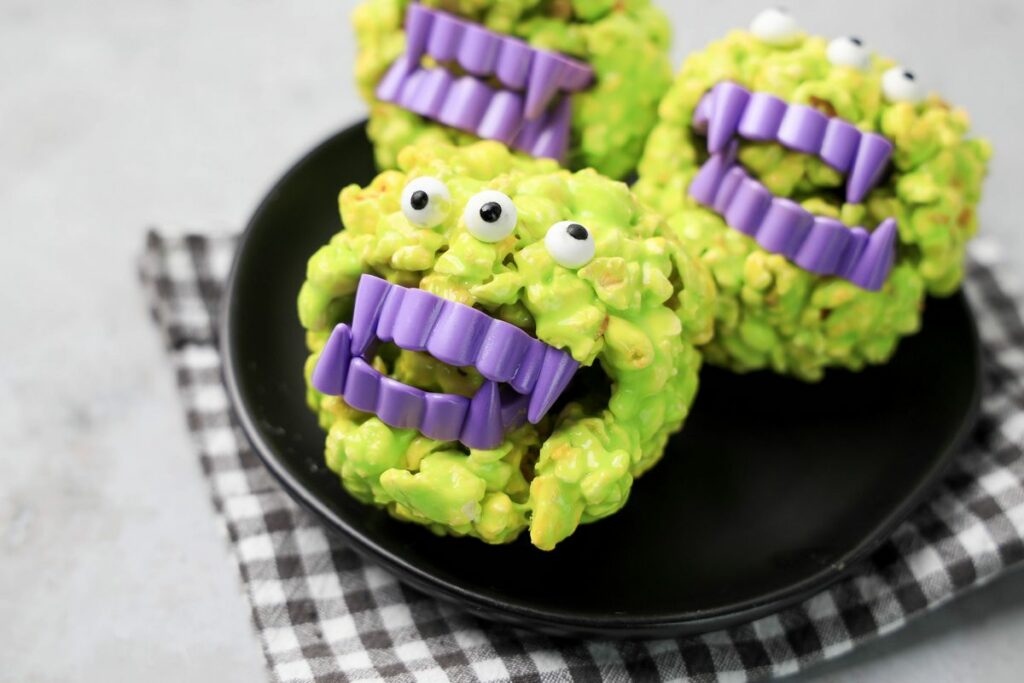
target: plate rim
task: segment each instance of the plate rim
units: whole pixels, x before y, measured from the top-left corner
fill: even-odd
[[[486,619],[524,625],[542,631],[605,637],[643,637],[693,635],[747,622],[807,599],[846,576],[858,563],[880,546],[936,485],[966,441],[978,418],[984,380],[979,332],[972,308],[961,287],[950,297],[962,299],[975,352],[972,361],[976,378],[968,410],[942,454],[938,456],[913,490],[858,544],[832,563],[800,581],[749,600],[740,601],[710,610],[677,612],[664,615],[574,615],[566,612],[506,603],[441,579],[382,547],[348,523],[294,477],[262,435],[240,390],[238,360],[233,348],[237,275],[251,235],[281,188],[315,156],[342,138],[364,132],[366,120],[346,126],[321,140],[290,165],[265,192],[237,240],[230,272],[224,289],[217,337],[225,386],[236,418],[259,459],[292,498],[324,523],[330,533],[339,533],[353,544],[353,549],[424,593],[453,602]],[[339,494],[350,495],[339,486]]]

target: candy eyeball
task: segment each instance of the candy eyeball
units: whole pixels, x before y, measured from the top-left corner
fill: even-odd
[[[491,190],[487,190],[478,193],[469,199],[465,208],[463,218],[468,231],[482,241],[491,243],[500,241],[512,233],[517,223],[517,210],[511,199],[502,192]]]
[[[544,243],[547,250],[556,263],[570,269],[576,269],[588,263],[593,259],[595,252],[595,246],[593,237],[589,230],[578,222],[570,221],[561,221],[552,225],[548,230],[545,236]]]
[[[887,70],[881,77],[882,93],[889,102],[901,102],[918,103],[923,97],[923,93],[914,73],[899,66]]]
[[[826,50],[826,55],[829,62],[837,66],[844,66],[860,70],[866,69],[870,62],[870,55],[860,38],[851,36],[836,38],[829,43]]]
[[[750,24],[750,32],[763,42],[774,45],[784,44],[791,41],[799,34],[800,30],[796,20],[783,8],[769,8],[759,13]]]
[[[451,196],[448,188],[443,182],[433,177],[424,176],[415,179],[408,183],[403,190],[400,201],[402,211],[411,224],[424,228],[430,228],[440,224],[448,214],[451,204]]]

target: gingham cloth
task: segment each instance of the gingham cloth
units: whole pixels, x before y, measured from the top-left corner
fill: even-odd
[[[941,486],[855,574],[797,606],[744,625],[696,637],[635,642],[561,640],[483,621],[402,585],[382,569],[365,562],[287,497],[254,455],[231,412],[221,377],[221,362],[215,342],[216,317],[235,242],[231,236],[166,237],[151,232],[141,262],[141,276],[149,292],[153,315],[164,335],[203,470],[210,482],[214,506],[231,542],[272,678],[281,681],[537,681],[646,680],[741,681],[788,674],[840,655],[996,577],[1024,560],[1024,329],[1016,299],[1008,295],[987,248],[976,248],[966,285],[983,338],[986,390],[980,422]]]

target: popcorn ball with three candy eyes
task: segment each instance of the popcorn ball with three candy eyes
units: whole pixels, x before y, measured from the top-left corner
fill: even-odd
[[[571,173],[550,160],[527,159],[489,140],[462,147],[427,142],[401,151],[397,170],[383,172],[366,187],[347,186],[339,198],[345,229],[312,256],[297,305],[309,346],[308,401],[326,432],[326,462],[354,497],[441,533],[473,536],[489,543],[507,543],[526,530],[535,546],[549,550],[583,524],[611,515],[625,505],[633,480],[659,461],[669,437],[681,427],[696,393],[700,356],[695,347],[711,336],[714,290],[708,270],[689,255],[660,218],[638,203],[625,185],[588,170]]]
[[[817,381],[830,366],[857,370],[890,359],[901,337],[917,331],[926,295],[945,296],[956,290],[963,278],[965,245],[977,230],[976,208],[991,151],[988,143],[968,136],[968,114],[925,92],[915,72],[874,54],[860,37],[821,38],[804,34],[790,14],[773,8],[756,16],[748,31],[734,31],[688,58],[660,107],[660,121],[650,136],[639,170],[637,195],[665,214],[676,233],[711,271],[719,291],[715,340],[704,350],[707,361],[739,371],[766,369]]]

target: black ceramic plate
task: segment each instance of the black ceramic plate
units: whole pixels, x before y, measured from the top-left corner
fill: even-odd
[[[833,581],[886,537],[937,479],[973,421],[979,397],[979,347],[971,315],[962,295],[928,302],[922,332],[904,341],[891,363],[859,373],[834,372],[821,384],[811,385],[764,373],[741,376],[706,367],[694,410],[684,430],[670,442],[663,462],[635,483],[628,506],[612,517],[584,527],[549,554],[535,549],[524,538],[509,546],[491,547],[473,539],[440,538],[419,527],[394,521],[381,511],[355,502],[322,463],[323,435],[305,405],[302,369],[306,353],[294,306],[308,257],[338,229],[337,193],[346,183],[367,183],[375,174],[370,147],[359,125],[343,131],[316,148],[281,179],[255,213],[242,240],[230,285],[222,340],[229,390],[243,426],[261,458],[292,496],[349,539],[353,547],[424,592],[459,602],[481,616],[557,632],[614,636],[644,636],[700,632],[747,620],[810,595]]]

